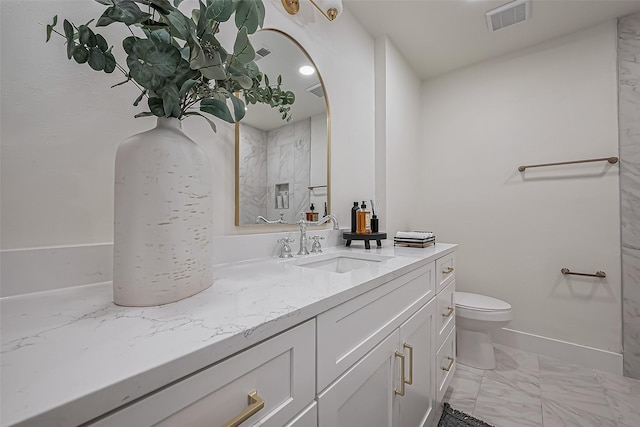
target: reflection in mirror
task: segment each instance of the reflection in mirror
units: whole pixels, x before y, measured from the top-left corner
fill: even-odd
[[[277,110],[264,105],[248,105],[247,114],[240,124],[236,124],[236,225],[296,223],[300,218],[300,213],[309,211],[312,203],[319,218],[329,211],[329,168],[328,161],[329,139],[329,114],[324,85],[312,60],[300,45],[288,35],[277,30],[265,29],[254,34],[250,40],[256,51],[256,62],[263,73],[272,76],[282,75],[282,89],[294,91],[296,99],[291,109],[291,122],[284,122]]]

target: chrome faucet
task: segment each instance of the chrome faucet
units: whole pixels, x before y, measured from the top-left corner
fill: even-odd
[[[283,216],[284,216],[283,212],[280,212],[280,218],[277,220],[269,220],[263,216],[258,216],[256,220],[256,224],[260,223],[261,220],[267,224],[284,224],[285,222]]]
[[[307,241],[306,230],[309,225],[315,226],[324,224],[330,220],[333,224],[333,230],[339,230],[339,226],[338,221],[336,217],[330,214],[325,216],[317,221],[306,221],[305,212],[301,213],[301,219],[297,223],[300,228],[300,247],[297,255],[308,255],[309,251],[307,247]]]

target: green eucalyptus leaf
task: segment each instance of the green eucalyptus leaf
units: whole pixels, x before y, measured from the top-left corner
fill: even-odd
[[[294,103],[295,101],[295,96],[294,92],[290,91],[288,91],[284,93],[285,99],[285,104],[290,105]]]
[[[191,51],[190,47],[187,44],[186,46],[180,49],[182,59],[189,62]]]
[[[73,55],[73,59],[79,64],[81,64],[87,62],[89,56],[89,52],[88,49],[81,45],[79,45],[74,48]]]
[[[78,29],[79,37],[79,41],[80,43],[89,47],[97,47],[97,40],[95,35],[92,30],[85,25],[81,25]]]
[[[174,8],[166,17],[170,24],[171,28],[171,34],[179,39],[189,41],[194,38],[195,34],[195,25],[193,21],[185,16],[178,10]]]
[[[234,113],[235,121],[237,122],[241,121],[244,117],[246,113],[246,107],[244,102],[239,98],[235,96],[231,96],[230,98],[232,102],[234,109]]]
[[[149,31],[148,36],[148,38],[152,40],[157,43],[162,43],[171,44],[171,35],[168,30],[163,28],[164,29],[154,29],[153,31]]]
[[[125,38],[122,43],[124,49],[127,54],[131,54],[133,52],[133,48],[138,38],[133,36],[128,36],[130,37]]]
[[[73,26],[69,21],[65,19],[63,23],[63,27],[65,35],[65,36],[69,42],[70,41],[74,39],[74,30]]]
[[[207,113],[215,116],[221,119],[230,123],[235,123],[226,102],[220,100],[214,99],[203,99],[200,104],[200,110]]]
[[[187,80],[196,80],[200,77],[200,73],[196,70],[192,70],[188,62],[184,60],[181,60],[174,75],[171,77],[171,81],[180,89]]]
[[[236,38],[233,51],[234,55],[240,63],[244,65],[249,63],[254,60],[255,56],[255,52],[249,40],[247,31],[248,31],[246,27],[242,27],[239,31]]]
[[[161,98],[155,97],[149,97],[148,101],[148,105],[150,109],[153,114],[154,115],[158,117],[165,117],[165,112],[163,108],[163,101]]]
[[[199,9],[193,9],[193,20],[198,23],[196,29],[198,37],[202,37],[205,33],[207,29],[206,8],[203,2],[199,0]]]
[[[163,105],[163,109],[167,117],[179,117],[181,112],[180,104],[180,100],[178,88],[173,84],[166,84],[157,90],[157,94],[162,98]]]
[[[75,49],[76,45],[74,41],[72,40],[68,40],[67,43],[67,53],[68,59],[71,59],[73,57],[73,53]]]
[[[213,20],[219,22],[224,22],[228,21],[233,13],[234,9],[233,0],[207,0],[206,19]]]
[[[103,52],[107,52],[109,48],[107,43],[103,36],[99,34],[97,34],[95,35],[96,39],[96,46]]]
[[[102,15],[98,20],[96,26],[106,26],[116,22],[120,22],[126,25],[131,25],[145,21],[151,17],[150,13],[143,12],[135,2],[134,0],[112,0],[112,6],[106,9]]]
[[[246,75],[252,79],[256,78],[260,75],[260,71],[258,65],[253,61],[248,62],[250,63],[245,64],[246,74]]]
[[[194,87],[198,82],[197,80],[189,79],[183,83],[181,87],[178,95],[181,99],[185,97]]]
[[[147,117],[152,116],[156,116],[151,112],[142,112],[135,115],[134,114],[134,118]]]
[[[151,40],[145,39],[136,39],[131,52],[127,57],[127,63],[132,78],[145,88],[150,89],[157,89],[163,85],[167,77],[173,76],[176,69],[181,60],[180,52],[174,46],[160,43],[155,43]]]
[[[56,25],[57,25],[58,17],[56,14],[53,18],[52,23],[53,24],[48,24],[46,27],[46,42],[48,42],[49,41],[53,30]]]
[[[240,75],[242,76],[231,76],[231,79],[237,82],[241,88],[246,90],[250,89],[253,85],[253,80],[250,78],[246,76]]]
[[[107,73],[112,73],[115,69],[116,65],[116,61],[115,58],[111,52],[107,51],[108,52],[103,52],[105,61],[104,72]]]
[[[88,59],[88,63],[91,68],[97,71],[101,71],[105,68],[106,62],[104,53],[97,48],[93,47],[89,49]],[[77,50],[79,48],[82,46],[78,46]]]
[[[237,28],[240,29],[246,26],[248,34],[253,34],[258,28],[260,23],[259,8],[257,5],[258,0],[241,0],[236,3],[237,7],[235,17],[235,23]]]

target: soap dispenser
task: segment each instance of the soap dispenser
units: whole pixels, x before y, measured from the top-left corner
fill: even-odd
[[[357,223],[356,234],[371,234],[371,218],[370,213],[367,209],[366,202],[363,200],[362,204],[357,212]]]
[[[352,233],[356,233],[357,229],[357,212],[359,209],[358,202],[353,202],[353,206],[351,210],[351,231]]]

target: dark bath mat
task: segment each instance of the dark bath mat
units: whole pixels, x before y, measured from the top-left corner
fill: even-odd
[[[443,412],[438,424],[438,427],[494,427],[463,412],[453,409],[446,401],[443,405]]]

